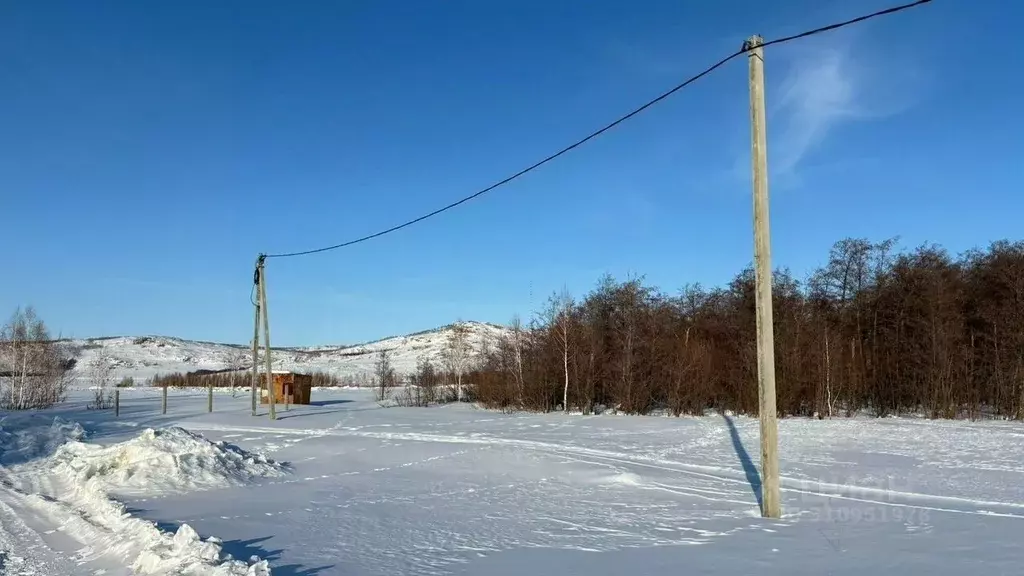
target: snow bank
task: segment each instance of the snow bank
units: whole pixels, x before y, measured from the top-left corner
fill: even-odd
[[[276,462],[262,454],[250,452],[225,442],[212,442],[200,435],[178,427],[143,430],[136,438],[121,443],[105,446],[73,441],[62,445],[51,459],[54,471],[67,477],[75,484],[86,483],[107,491],[125,493],[136,491],[151,494],[157,491],[181,492],[246,483],[258,478],[283,476],[288,473],[287,465]]]
[[[251,564],[233,558],[227,554],[222,555],[221,541],[213,537],[203,541],[188,524],[182,524],[174,534],[161,530],[155,523],[132,516],[121,503],[108,498],[103,492],[86,486],[71,486],[61,500],[34,494],[28,496],[37,509],[60,521],[62,531],[89,545],[79,551],[80,559],[112,553],[129,560],[134,574],[176,574],[222,576],[269,576],[271,571],[267,562],[254,557]]]
[[[199,536],[188,524],[182,524],[174,535],[168,539],[168,533],[161,533],[161,542],[140,554],[133,565],[135,571],[144,574],[182,573],[186,574],[205,573],[214,576],[270,576],[271,572],[267,560],[260,560],[250,565],[227,556],[225,560],[221,561],[221,540],[212,537],[203,542]]]
[[[201,576],[270,576],[268,561],[253,557],[247,563],[222,553],[221,541],[215,538],[201,539],[192,527],[184,523],[173,532],[164,531],[153,522],[131,515],[123,504],[109,497],[111,491],[129,488],[151,493],[159,489],[183,490],[245,482],[255,478],[287,474],[287,466],[223,442],[213,442],[181,428],[145,429],[136,438],[106,447],[82,442],[86,435],[80,424],[55,417],[51,419],[30,415],[17,415],[0,419],[0,470],[6,478],[0,486],[0,502],[25,503],[69,536],[85,545],[74,554],[79,562],[113,554],[129,564],[134,574],[183,574]]]

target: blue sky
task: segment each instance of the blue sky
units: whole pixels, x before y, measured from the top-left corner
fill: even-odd
[[[154,333],[243,343],[251,337],[250,276],[256,253],[301,250],[357,237],[431,210],[516,171],[652,97],[733,50],[752,33],[774,38],[888,6],[884,1],[688,2],[498,1],[236,2],[6,2],[0,10],[0,209],[4,222],[0,312],[31,303],[56,331],[75,336]],[[669,292],[691,282],[722,285],[752,259],[746,59],[738,59],[634,120],[536,172],[438,218],[354,248],[267,263],[273,343],[285,345],[353,342],[442,325],[458,318],[502,322],[540,307],[547,294],[564,286],[581,295],[603,274],[640,274]],[[773,262],[802,276],[823,262],[831,243],[843,237],[902,238],[903,247],[935,241],[956,252],[1001,238],[1020,239],[1022,142],[1014,23],[1024,14],[1021,2],[937,0],[929,5],[830,34],[769,49],[766,58]]]

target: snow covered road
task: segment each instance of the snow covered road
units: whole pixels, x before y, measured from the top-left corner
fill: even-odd
[[[206,415],[203,395],[173,397],[169,415],[160,415],[158,395],[142,390],[126,393],[119,421],[109,412],[53,411],[82,423],[91,442],[114,444],[136,439],[145,427],[179,426],[202,436],[289,463],[289,473],[224,484],[181,487],[181,482],[109,488],[133,518],[149,519],[168,534],[187,523],[203,537],[218,536],[224,552],[237,559],[266,558],[276,575],[515,574],[862,574],[866,572],[952,574],[983,567],[986,574],[1019,574],[1024,555],[1024,428],[1014,423],[935,422],[905,419],[781,420],[784,519],[764,520],[758,515],[757,421],[747,418],[681,418],[499,414],[462,405],[430,408],[379,408],[365,391],[316,391],[314,406],[293,407],[275,422],[248,415],[248,397],[218,393],[215,413]],[[28,546],[39,533],[31,527],[6,530],[9,545],[0,531],[0,550]],[[60,562],[42,554],[26,556],[36,562]]]

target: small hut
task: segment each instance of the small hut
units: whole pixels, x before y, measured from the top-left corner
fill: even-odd
[[[275,404],[310,404],[312,381],[312,375],[289,372],[280,372],[274,371],[272,375],[272,379]],[[266,388],[261,388],[261,404],[269,404],[269,395]]]

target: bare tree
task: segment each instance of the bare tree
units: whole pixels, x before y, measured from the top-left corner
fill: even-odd
[[[455,380],[456,398],[460,403],[463,399],[463,377],[468,370],[472,354],[472,349],[469,340],[469,328],[460,321],[450,327],[446,342],[446,346],[443,352],[443,358],[445,366]]]
[[[433,365],[427,357],[419,357],[416,370],[406,375],[406,384],[403,390],[395,397],[395,402],[398,406],[417,407],[426,407],[433,403],[435,398],[438,375]]]
[[[72,379],[72,370],[75,360],[71,349],[59,339],[53,341],[43,321],[39,319],[32,307],[24,309],[18,308],[7,323],[0,330],[0,408],[13,409],[44,408],[63,401]]]
[[[571,337],[573,320],[572,316],[574,305],[573,298],[564,287],[561,292],[551,296],[544,312],[544,320],[558,346],[562,362],[562,374],[564,378],[562,411],[569,412],[569,397],[570,379],[569,362],[571,343]]]
[[[645,403],[640,390],[647,384],[639,378],[643,364],[641,350],[645,343],[642,331],[645,317],[648,293],[639,278],[624,283],[615,295],[613,319],[614,334],[617,347],[617,371],[620,399],[619,408],[628,413],[641,413],[640,405]]]
[[[377,360],[374,369],[377,388],[376,400],[380,403],[384,403],[389,399],[390,391],[395,385],[395,371],[392,365],[391,358],[391,350],[383,349],[379,351]]]
[[[416,386],[420,405],[426,406],[436,401],[437,391],[439,376],[433,363],[426,357],[421,357],[418,361],[416,371],[412,378],[413,384]]]
[[[239,371],[251,366],[251,350],[239,347],[233,347],[228,353],[226,361],[228,368],[232,370]],[[232,380],[231,389],[232,398],[236,395],[234,380]]]
[[[101,355],[95,358],[88,370],[88,377],[94,393],[94,399],[90,407],[94,409],[107,409],[113,407],[114,393],[111,386],[113,371],[107,357]]]
[[[520,406],[524,402],[525,390],[525,382],[523,364],[524,350],[526,342],[526,332],[522,325],[521,319],[516,314],[510,323],[510,333],[507,337],[507,347],[511,353],[510,370],[512,374],[515,385],[515,394],[517,402]]]

